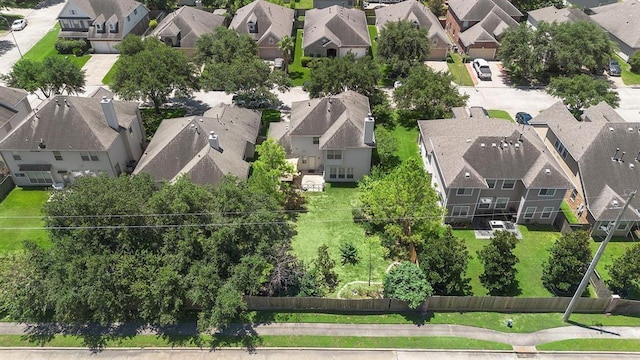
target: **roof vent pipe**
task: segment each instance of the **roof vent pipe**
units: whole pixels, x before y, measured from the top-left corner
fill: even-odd
[[[624,162],[623,158],[626,153],[626,152],[623,151],[619,159],[617,160],[620,162]]]
[[[611,161],[617,161],[617,157],[616,157],[620,149],[618,148],[616,148],[616,150],[614,154],[611,159],[613,160]]]

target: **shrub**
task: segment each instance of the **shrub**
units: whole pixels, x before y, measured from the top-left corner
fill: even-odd
[[[446,57],[446,62],[449,63],[454,63],[454,59],[451,53],[448,53]]]
[[[313,58],[304,56],[304,57],[301,58],[301,65],[304,67],[309,67],[309,63],[313,61],[314,60]]]
[[[359,261],[358,249],[350,241],[345,243],[341,244],[340,248],[341,256],[341,264],[344,265],[349,264],[354,265],[358,263]]]
[[[471,57],[469,55],[465,54],[464,53],[461,57],[463,63],[467,63],[471,62]]]
[[[54,45],[56,51],[60,54],[75,54],[75,50],[76,48],[80,49],[81,53],[85,51],[87,47],[87,43],[83,40],[76,40],[58,39]]]
[[[149,22],[149,28],[154,29],[157,27],[158,23],[157,19],[151,19]]]
[[[92,48],[90,48],[86,51],[90,54],[94,54],[95,53],[95,49],[91,47]]]
[[[82,48],[76,47],[77,48],[73,48],[73,54],[77,57],[81,57],[83,54],[84,53]]]
[[[635,73],[640,74],[640,51],[638,51],[630,57],[628,62],[631,67],[631,71]]]

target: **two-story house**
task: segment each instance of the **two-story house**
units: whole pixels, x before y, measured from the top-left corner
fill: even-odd
[[[353,91],[347,91],[340,94],[323,98],[294,102],[292,105],[290,122],[270,123],[269,135],[278,141],[285,148],[288,158],[297,158],[297,168],[303,172],[323,174],[324,180],[331,182],[353,182],[357,181],[370,172],[372,151],[375,147],[374,128],[374,120],[370,112],[369,101],[367,97]]]
[[[472,116],[467,116],[460,118],[419,121],[420,134],[418,142],[425,168],[432,176],[432,180],[443,206],[447,211],[445,223],[481,223],[496,218],[508,219],[518,223],[529,223],[550,224],[554,222],[565,194],[573,186],[561,167],[549,153],[533,128],[519,125],[500,119]]]
[[[610,37],[618,46],[619,54],[626,60],[640,50],[640,32],[637,27],[640,22],[640,0],[627,0],[625,1],[603,1],[590,9],[593,14],[589,18],[609,33]]]
[[[0,152],[17,185],[22,187],[55,185],[61,186],[72,181],[75,177],[103,173],[113,176],[118,176],[123,172],[130,171],[142,154],[145,144],[145,133],[137,103],[131,102],[116,101],[106,96],[109,92],[101,89],[92,97],[82,97],[58,95],[48,99],[33,112],[0,142]]]
[[[323,9],[312,9],[307,11],[305,15],[305,21],[303,33],[303,48],[304,56],[321,57],[341,57],[350,52],[354,54],[357,59],[368,54],[371,46],[371,42],[368,31],[366,17],[364,11],[357,9],[351,9],[338,6],[331,6]]]
[[[21,89],[0,86],[0,141],[14,128],[25,119],[32,110],[27,97],[28,93]]]
[[[578,214],[584,216],[592,226],[592,235],[605,235],[605,230],[610,228],[631,191],[637,190],[640,184],[640,123],[627,122],[621,117],[607,104],[603,102],[584,111],[582,122],[578,121],[560,101],[534,117],[530,122],[544,141],[549,153],[553,154],[573,183],[575,188],[567,197],[567,201]],[[636,196],[623,215],[621,223],[616,229],[612,229],[615,235],[625,236],[640,224],[640,197]]]
[[[259,57],[263,59],[269,59],[282,58],[283,54],[278,46],[278,42],[286,36],[292,36],[295,14],[295,10],[262,0],[256,0],[238,10],[228,28],[234,29],[241,34],[248,34],[257,44]]]
[[[427,29],[431,48],[428,60],[444,60],[452,44],[436,16],[430,10],[427,6],[416,0],[407,0],[402,2],[385,7],[380,8],[375,10],[376,18],[376,26],[379,34],[388,22],[407,21],[412,22],[415,27]]]
[[[259,133],[261,114],[256,111],[228,105],[222,103],[207,111],[203,116],[193,116],[163,120],[136,167],[134,174],[148,173],[158,182],[171,182],[186,174],[194,183],[204,185],[214,185],[220,182],[226,174],[247,180],[250,167],[248,161],[255,156],[255,144]]]
[[[96,53],[119,53],[115,47],[126,35],[131,34],[142,35],[149,25],[149,9],[139,2],[132,0],[69,0],[63,7],[57,18],[61,28],[58,37],[72,39],[85,39]]]
[[[499,45],[499,39],[506,28],[517,25],[523,15],[520,11],[507,0],[449,0],[445,29],[451,37],[459,50],[474,58],[482,58],[488,60],[492,60],[496,58]]]

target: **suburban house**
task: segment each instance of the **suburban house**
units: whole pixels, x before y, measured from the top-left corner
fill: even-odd
[[[320,9],[325,8],[336,5],[348,8],[353,7],[354,1],[352,0],[313,0],[313,8]]]
[[[511,26],[517,26],[523,14],[507,0],[449,0],[445,29],[461,52],[468,54],[471,58],[482,58],[488,60],[492,60],[496,58],[499,45],[499,40],[505,29]]]
[[[430,11],[428,7],[416,0],[407,0],[402,2],[385,7],[380,8],[375,10],[376,18],[376,27],[379,34],[384,26],[389,22],[400,21],[408,21],[412,23],[417,27],[427,29],[431,46],[431,50],[428,60],[444,60],[452,44],[436,16]]]
[[[549,153],[532,127],[524,126],[500,119],[490,118],[483,114],[473,114],[459,118],[419,121],[419,147],[425,168],[432,176],[432,181],[447,212],[445,223],[470,223],[481,224],[493,219],[511,220],[518,223],[553,224],[565,194],[572,186],[561,167]]]
[[[148,173],[158,182],[173,182],[186,173],[194,183],[202,185],[216,185],[227,175],[233,175],[242,179],[247,179],[250,167],[248,160],[254,158],[256,141],[260,128],[261,114],[256,111],[228,105],[222,103],[207,111],[203,116],[193,116],[163,120],[136,167],[134,174]]]
[[[165,16],[151,34],[167,45],[173,47],[177,47],[183,50],[190,55],[195,52],[195,45],[198,38],[202,35],[208,33],[212,33],[216,27],[222,26],[226,26],[224,16],[219,15],[192,7],[184,6]]]
[[[570,204],[577,215],[585,218],[592,226],[592,235],[604,235],[607,228],[611,226],[631,191],[638,189],[640,182],[640,123],[627,122],[622,118],[607,104],[603,102],[584,111],[582,121],[577,121],[562,103],[558,102],[535,117],[530,122],[544,142],[547,148],[560,164],[574,185],[574,190],[568,194],[566,201]],[[626,235],[640,224],[640,197],[636,196],[622,217],[622,221],[614,231],[614,235]]]
[[[4,138],[11,130],[18,126],[28,115],[32,110],[27,97],[28,93],[24,90],[15,88],[0,86],[0,140]]]
[[[272,59],[284,57],[278,46],[278,42],[286,36],[292,36],[295,14],[295,10],[281,6],[262,0],[257,0],[239,9],[236,13],[229,27],[242,34],[248,34],[252,39],[256,41],[260,58],[265,59]]]
[[[57,37],[72,39],[85,39],[96,53],[119,53],[115,47],[126,35],[131,34],[142,35],[148,27],[149,21],[149,9],[139,2],[132,0],[69,0],[64,6],[57,17],[61,30]]]
[[[368,31],[366,17],[364,11],[357,9],[350,9],[338,6],[332,6],[322,9],[311,9],[306,12],[305,18],[302,48],[303,46],[304,56],[321,57],[341,57],[350,52],[357,58],[367,55],[371,46],[371,42]]]
[[[558,23],[582,21],[588,21],[589,17],[580,9],[574,8],[563,8],[559,9],[553,6],[546,7],[534,10],[528,12],[527,22],[531,27],[536,28],[540,22],[553,23]]]
[[[619,52],[625,60],[632,56],[635,52],[640,51],[640,32],[639,28],[640,20],[640,0],[624,0],[626,1],[616,2],[612,4],[590,8],[594,15],[590,15],[590,19],[608,32],[612,40],[618,44]]]
[[[118,176],[123,172],[131,172],[133,167],[142,154],[145,144],[145,134],[137,102],[113,101],[111,92],[101,89],[90,97],[81,97],[57,95],[46,100],[40,107],[35,109],[25,120],[0,142],[0,152],[13,176],[16,185],[24,187],[53,185],[60,188],[77,177],[105,173],[111,176]]]
[[[370,172],[372,150],[376,145],[374,135],[374,120],[370,112],[369,101],[367,97],[353,91],[346,91],[338,95],[296,102],[292,104],[290,122],[285,121],[270,124],[269,136],[275,139],[286,149],[288,159],[297,159],[297,169],[303,172],[322,174],[325,181],[334,182],[353,182],[357,181]]]
[[[614,3],[618,2],[618,0],[566,0],[567,6],[570,6],[582,9],[590,9],[596,7]]]

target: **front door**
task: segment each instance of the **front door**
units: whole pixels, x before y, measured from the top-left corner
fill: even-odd
[[[312,156],[308,157],[308,169],[313,170],[317,169],[316,168],[316,158],[315,156]]]

